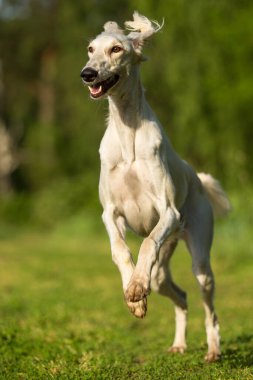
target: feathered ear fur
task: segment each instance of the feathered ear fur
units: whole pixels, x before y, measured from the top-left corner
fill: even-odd
[[[109,21],[104,24],[104,29],[105,33],[119,34],[123,34],[124,33],[122,29],[120,28],[116,22],[112,21]]]
[[[125,24],[126,29],[131,31],[133,32],[128,35],[131,36],[131,35],[134,31],[134,34],[138,33],[144,40],[148,38],[160,30],[163,27],[164,21],[161,26],[157,21],[153,21],[149,20],[146,16],[140,15],[136,10],[133,15],[133,21],[126,21]]]
[[[132,40],[133,42],[134,47],[137,53],[137,54],[141,55],[141,50],[145,40],[152,36],[154,34],[158,32],[163,27],[164,23],[164,20],[161,25],[156,21],[151,21],[151,20],[135,11],[133,15],[133,21],[126,21],[125,24],[126,29],[131,31],[131,33],[129,33],[128,38]]]

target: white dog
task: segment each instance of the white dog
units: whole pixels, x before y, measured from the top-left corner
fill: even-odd
[[[210,250],[213,234],[213,211],[223,216],[230,208],[229,201],[217,181],[209,175],[203,174],[196,175],[192,168],[176,154],[155,115],[146,101],[139,73],[140,63],[145,59],[142,54],[143,43],[161,28],[157,22],[153,22],[135,12],[132,21],[124,23],[130,32],[127,36],[115,22],[107,22],[104,26],[104,31],[91,41],[88,47],[89,60],[81,72],[82,81],[89,86],[90,96],[95,99],[107,96],[109,103],[108,125],[100,146],[101,166],[101,173],[99,189],[100,199],[104,209],[103,218],[110,240],[113,260],[117,265],[121,273],[125,298],[129,308],[136,317],[145,317],[148,297],[151,288],[161,294],[170,298],[175,303],[176,323],[175,339],[169,351],[182,353],[186,348],[185,334],[186,330],[187,309],[186,294],[173,282],[168,265],[179,238],[184,239],[192,257],[192,268],[201,288],[206,316],[206,327],[208,352],[205,358],[208,362],[217,360],[220,356],[219,327],[213,304],[214,288],[214,279],[210,264]],[[135,233],[144,237],[135,266],[125,240],[125,227],[131,228]]]

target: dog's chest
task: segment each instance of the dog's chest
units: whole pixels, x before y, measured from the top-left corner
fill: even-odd
[[[130,228],[134,230],[137,233],[144,236],[150,233],[158,221],[158,217],[157,196],[152,175],[147,169],[145,162],[140,160],[137,160],[130,164],[128,164],[123,162],[117,165],[114,169],[110,170],[107,174],[106,184],[108,189],[110,199],[114,205],[116,210],[119,214],[124,216]]]
[[[107,202],[112,202],[118,213],[124,216],[130,228],[142,235],[147,235],[154,227],[158,221],[158,196],[157,189],[159,188],[157,181],[161,161],[159,149],[161,144],[161,140],[159,135],[150,136],[150,132],[142,128],[142,130],[136,131],[134,135],[132,131],[128,131],[123,137],[108,131],[101,142],[100,153],[102,165],[101,168],[100,197],[104,208]],[[154,175],[154,163],[156,166],[156,175]],[[161,177],[165,174],[161,172]]]

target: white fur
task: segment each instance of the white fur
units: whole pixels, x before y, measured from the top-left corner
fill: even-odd
[[[126,29],[127,29],[133,32],[139,32],[142,36],[142,38],[147,38],[149,37],[160,30],[163,26],[163,24],[161,25],[156,21],[155,20],[151,21],[147,18],[146,17],[141,15],[137,12],[135,11],[133,15],[133,21],[126,21],[125,24]]]
[[[218,213],[222,214],[229,209],[229,202],[217,181],[209,175],[201,174],[197,176],[191,167],[176,154],[164,132],[162,127],[146,100],[140,79],[139,66],[143,42],[160,29],[159,24],[151,21],[135,12],[133,21],[126,23],[127,28],[132,30],[129,35],[123,34],[116,23],[106,23],[104,32],[99,35],[91,42],[92,50],[86,67],[97,70],[98,75],[93,84],[98,86],[101,81],[116,74],[120,75],[118,83],[107,92],[109,107],[108,125],[100,146],[101,172],[99,188],[100,198],[104,209],[103,218],[111,243],[112,256],[121,273],[124,293],[128,307],[136,317],[145,317],[148,297],[151,288],[163,295],[169,297],[175,303],[176,319],[176,332],[173,345],[170,350],[174,352],[183,352],[186,347],[185,335],[187,310],[186,293],[177,286],[172,279],[168,264],[180,236],[184,239],[192,256],[193,273],[199,281],[202,293],[206,315],[206,325],[208,348],[207,361],[217,360],[220,354],[218,324],[213,305],[214,281],[209,258],[213,232],[213,214],[210,201]],[[125,241],[125,230],[127,226],[143,237],[136,266]],[[111,49],[116,45],[123,49],[114,54]]]

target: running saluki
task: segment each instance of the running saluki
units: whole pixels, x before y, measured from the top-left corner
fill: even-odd
[[[125,300],[132,313],[137,317],[144,318],[147,307],[147,297],[151,289],[171,299],[175,303],[176,325],[175,338],[170,351],[183,353],[186,348],[185,336],[187,317],[187,308],[186,293],[174,283],[168,265],[179,238],[184,239],[192,257],[192,268],[201,289],[206,317],[206,327],[208,350],[205,358],[209,363],[220,358],[219,327],[213,303],[214,291],[214,278],[210,264],[210,250],[213,234],[213,213],[224,215],[230,210],[230,204],[225,194],[216,180],[208,174],[195,174],[192,168],[175,153],[162,127],[146,100],[139,73],[140,63],[145,59],[142,53],[143,43],[161,28],[159,24],[135,12],[132,20],[124,24],[130,32],[126,35],[115,22],[107,22],[104,26],[104,31],[91,41],[88,47],[89,60],[81,72],[82,81],[89,87],[91,98],[98,99],[107,96],[109,103],[108,125],[100,146],[101,170],[99,189],[100,199],[104,209],[102,217],[109,235],[113,260],[119,268],[122,278]],[[125,239],[125,230],[127,226],[136,233],[144,237],[135,266]]]

